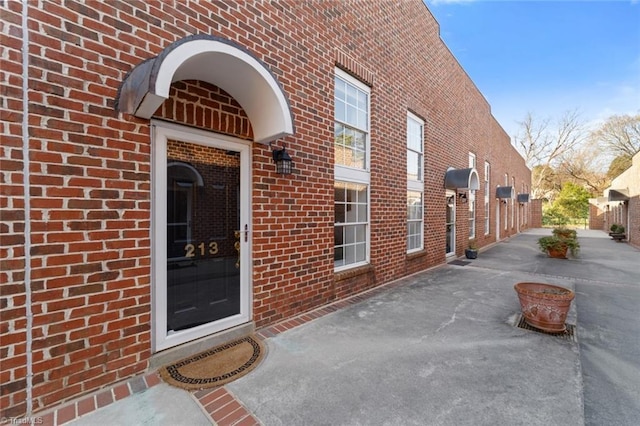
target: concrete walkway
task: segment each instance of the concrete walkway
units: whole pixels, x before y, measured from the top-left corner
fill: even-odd
[[[254,372],[224,387],[263,425],[637,425],[640,411],[640,252],[624,243],[615,243],[601,231],[577,231],[582,248],[579,258],[566,260],[549,259],[537,250],[536,239],[550,230],[532,230],[492,247],[464,266],[448,265],[407,277],[369,298],[269,338],[267,356]],[[204,424],[213,422],[189,393],[162,384],[75,420],[77,425],[110,424]],[[518,328],[514,325],[521,309],[512,285],[521,281],[547,282],[576,290],[576,295],[568,323],[577,325],[577,342]],[[122,413],[126,421],[119,423]]]

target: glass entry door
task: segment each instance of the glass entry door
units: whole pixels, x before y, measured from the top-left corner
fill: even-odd
[[[451,255],[455,254],[455,220],[456,216],[455,205],[455,193],[451,193],[447,192],[446,197],[446,255]]]
[[[205,147],[169,140],[167,147],[167,331],[171,333],[222,319],[240,313],[240,194],[240,168],[239,153],[212,147]]]
[[[250,219],[250,185],[251,143],[233,138],[163,122],[154,122],[153,196],[152,200],[153,222],[152,258],[153,266],[153,303],[152,308],[153,350],[158,351],[213,334],[246,323],[250,321],[251,256]]]

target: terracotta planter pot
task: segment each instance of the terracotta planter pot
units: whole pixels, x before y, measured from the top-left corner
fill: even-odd
[[[573,291],[563,287],[542,283],[523,282],[515,284],[514,288],[518,295],[523,315],[526,322],[533,327],[552,333],[560,333],[566,330],[565,324],[567,316],[571,303],[575,295]]]
[[[556,248],[550,248],[547,250],[549,257],[566,259],[567,257],[568,246],[564,246]]]

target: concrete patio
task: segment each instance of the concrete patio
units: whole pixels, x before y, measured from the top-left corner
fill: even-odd
[[[636,425],[640,410],[640,251],[626,244],[614,242],[602,231],[577,230],[582,249],[579,257],[566,260],[551,259],[537,250],[536,239],[550,230],[531,230],[481,252],[478,258],[463,266],[446,265],[408,277],[375,291],[374,295],[266,339],[268,354],[260,366],[250,374],[224,387],[252,415],[241,424],[289,425]],[[73,425],[130,424],[164,425],[187,424],[215,424],[196,395],[162,383],[78,418]],[[521,281],[547,282],[576,290],[576,295],[568,323],[576,325],[577,342],[515,327],[520,308],[513,285]],[[219,424],[234,424],[233,417],[219,419]]]

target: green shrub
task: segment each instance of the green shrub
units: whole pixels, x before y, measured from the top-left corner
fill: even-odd
[[[552,232],[554,236],[562,238],[567,238],[576,239],[577,237],[577,231],[563,226],[558,227],[554,228]]]
[[[576,238],[564,238],[553,235],[549,236],[542,237],[538,239],[538,245],[540,249],[543,253],[547,253],[549,249],[555,250],[556,249],[561,249],[567,246],[573,256],[576,256],[579,252],[580,246]]]

